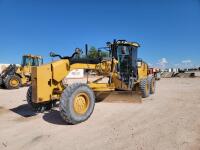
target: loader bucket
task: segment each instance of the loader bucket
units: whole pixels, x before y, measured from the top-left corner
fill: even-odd
[[[141,93],[140,93],[137,91],[115,91],[111,92],[99,92],[95,93],[96,98],[96,102],[101,102],[101,101],[105,102],[120,103],[141,103],[142,101]]]

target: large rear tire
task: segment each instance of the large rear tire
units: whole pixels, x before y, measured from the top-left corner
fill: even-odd
[[[87,84],[77,83],[76,83],[66,87],[61,96],[60,103],[60,112],[61,116],[64,120],[66,122],[69,124],[77,124],[87,120],[91,115],[93,112],[95,104],[95,96],[93,91],[89,88]]]
[[[19,76],[15,75],[8,75],[4,81],[5,88],[10,89],[18,89],[21,85],[21,78]]]
[[[147,78],[143,79],[140,81],[140,89],[142,96],[142,98],[145,98],[149,96],[150,94],[150,86]]]
[[[153,76],[149,76],[151,77],[148,77],[150,89],[150,94],[154,94],[155,93],[156,81],[154,77]]]

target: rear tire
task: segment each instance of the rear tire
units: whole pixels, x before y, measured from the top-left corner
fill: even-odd
[[[60,112],[61,116],[64,120],[66,122],[69,124],[77,124],[87,120],[91,115],[93,112],[95,104],[95,96],[93,91],[89,88],[87,84],[77,83],[76,83],[66,87],[61,96],[60,103]]]
[[[142,96],[142,98],[145,98],[149,96],[150,92],[150,88],[149,83],[147,78],[143,79],[140,81],[140,89]]]
[[[10,89],[18,89],[21,85],[21,78],[19,76],[15,75],[8,75],[4,81],[5,88]]]
[[[148,77],[150,88],[150,94],[154,94],[155,93],[156,81],[154,77],[153,76],[149,76],[151,77]]]

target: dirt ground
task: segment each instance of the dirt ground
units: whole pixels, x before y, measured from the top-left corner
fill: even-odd
[[[82,123],[77,125],[66,125],[62,120],[57,110],[55,110],[41,114],[36,114],[30,110],[26,103],[25,98],[27,88],[22,88],[18,90],[6,90],[0,89],[0,149],[35,149],[42,149],[46,150],[53,149],[80,150],[122,150],[126,149],[131,150],[200,150],[200,78],[186,79],[172,78],[174,79],[163,79],[157,83],[156,94],[148,98],[143,99],[143,103],[139,104],[123,103],[108,103],[102,102],[96,104],[94,112],[88,121]]]

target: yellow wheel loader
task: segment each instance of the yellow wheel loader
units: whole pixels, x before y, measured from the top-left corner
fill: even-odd
[[[8,89],[16,89],[23,85],[29,85],[31,80],[31,67],[34,66],[41,66],[39,65],[43,64],[43,60],[41,56],[37,56],[28,54],[29,55],[23,55],[22,58],[22,62],[21,66],[17,66],[14,64],[9,65],[0,75],[0,85],[5,88]]]
[[[99,54],[97,58],[90,58],[87,54],[87,45],[86,48],[85,56],[80,56],[80,49],[77,49],[71,57],[63,57],[54,53],[50,53],[50,57],[59,57],[59,60],[37,67],[32,67],[32,72],[31,77],[32,83],[27,92],[27,102],[35,111],[40,112],[51,108],[57,100],[60,100],[59,107],[62,118],[69,124],[76,124],[87,120],[92,113],[97,99],[107,99],[112,94],[114,95],[114,99],[121,98],[121,101],[126,100],[124,96],[128,95],[132,96],[132,101],[134,101],[134,96],[137,95],[144,98],[155,92],[155,79],[151,76],[148,75],[148,65],[144,61],[137,59],[137,51],[139,44],[135,42],[128,42],[124,40],[114,40],[112,43],[108,42],[106,48],[108,53],[107,57],[101,55],[102,51],[98,51]],[[74,69],[85,69],[85,74],[86,82],[84,83],[63,84],[62,80]],[[102,77],[92,81],[89,80],[88,75],[91,71]],[[107,82],[98,82],[104,78],[108,78]]]

